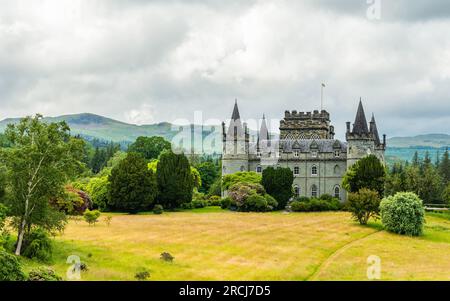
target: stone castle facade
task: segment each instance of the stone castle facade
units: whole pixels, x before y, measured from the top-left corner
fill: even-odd
[[[326,110],[309,112],[286,111],[284,118],[280,122],[280,129],[279,139],[273,139],[268,131],[265,116],[263,117],[256,141],[250,143],[250,134],[247,124],[242,122],[236,100],[228,129],[222,122],[223,149],[222,160],[222,175],[246,171],[254,171],[260,173],[269,166],[290,168],[294,176],[293,190],[297,196],[318,197],[323,194],[329,194],[339,198],[343,203],[346,199],[347,194],[342,187],[342,180],[346,170],[358,160],[370,154],[374,154],[384,163],[384,154],[386,146],[386,135],[380,140],[374,115],[368,124],[362,102],[359,103],[355,120],[352,129],[349,121],[346,125],[346,143],[334,138],[334,128],[331,124],[330,115]]]

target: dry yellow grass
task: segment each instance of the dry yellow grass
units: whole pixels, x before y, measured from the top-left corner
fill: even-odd
[[[114,215],[110,227],[103,220],[93,228],[82,221],[71,221],[64,234],[58,237],[54,268],[63,276],[68,266],[64,260],[70,255],[78,255],[89,265],[89,271],[83,274],[83,280],[133,280],[135,272],[143,266],[151,271],[151,280],[339,280],[343,279],[366,280],[367,259],[368,255],[378,255],[382,260],[382,278],[399,280],[418,279],[450,279],[450,227],[445,220],[434,218],[423,238],[411,238],[390,234],[373,227],[363,227],[353,222],[348,213],[288,213],[237,213],[216,210],[217,212],[196,213],[192,212],[165,213],[161,215]],[[173,263],[162,262],[159,257],[162,252],[170,252],[175,258]],[[440,227],[437,231],[432,225]]]

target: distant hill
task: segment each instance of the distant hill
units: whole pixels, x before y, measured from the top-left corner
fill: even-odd
[[[170,141],[179,133],[179,127],[166,122],[140,126],[126,123],[98,115],[87,113],[80,114],[66,115],[55,117],[47,117],[43,120],[50,122],[55,122],[65,120],[70,127],[73,135],[79,135],[88,140],[98,139],[104,141],[113,141],[121,144],[125,146],[135,141],[138,136],[160,136]],[[416,150],[421,157],[428,151],[432,157],[438,152],[442,152],[446,147],[450,147],[450,135],[442,134],[430,134],[411,137],[395,137],[388,139],[388,147],[386,155],[388,162],[393,162],[399,160],[410,160]],[[8,123],[15,123],[19,122],[20,118],[8,118],[0,122],[0,132],[3,132]],[[207,153],[221,153],[220,142],[202,150]],[[212,133],[209,129],[199,133],[194,134],[206,136]],[[251,132],[252,139],[255,139],[255,132]],[[217,133],[216,141],[220,139],[220,133]],[[195,131],[199,131],[198,126]],[[199,147],[196,147],[197,152]]]
[[[391,147],[430,147],[437,148],[450,147],[450,135],[444,134],[428,134],[424,135],[420,135],[412,137],[395,137],[388,139],[388,146]]]

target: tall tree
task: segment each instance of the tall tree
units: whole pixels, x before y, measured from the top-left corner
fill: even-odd
[[[69,178],[74,175],[81,165],[80,160],[82,159],[84,142],[80,139],[71,138],[68,125],[64,122],[54,123],[43,123],[41,115],[23,118],[18,125],[8,124],[5,135],[13,147],[0,151],[0,158],[8,170],[8,177],[12,190],[12,196],[9,203],[11,214],[14,218],[14,224],[17,228],[18,235],[15,253],[20,256],[24,238],[31,230],[32,226],[37,225],[48,230],[61,229],[65,221],[65,216],[51,207],[48,200],[64,194],[64,185]]]
[[[142,154],[144,158],[148,160],[157,159],[161,152],[165,150],[170,150],[171,146],[170,142],[166,141],[164,138],[156,136],[150,137],[146,137],[140,136],[134,143],[129,146],[128,151],[130,152],[134,152]]]
[[[109,187],[109,198],[108,203],[113,210],[122,210],[131,213],[136,213],[142,210],[150,209],[151,204],[152,205],[157,194],[157,186],[156,177],[152,170],[147,169],[146,161],[140,154],[134,153],[128,153],[127,157],[123,160],[115,167],[113,168],[109,177],[110,186]]]
[[[194,185],[190,165],[188,160],[184,154],[176,154],[171,151],[165,151],[160,156],[157,166],[157,178],[159,194],[158,195],[158,202],[166,208],[175,208],[184,203],[188,203],[192,201],[193,187]]]
[[[440,163],[439,170],[442,177],[445,183],[449,183],[450,181],[450,165],[449,152],[447,148],[442,158],[442,160]]]
[[[373,155],[369,155],[357,161],[347,172],[344,177],[343,182],[343,187],[349,192],[357,193],[360,189],[365,188],[376,191],[378,192],[379,196],[384,196],[384,190],[386,175],[385,167],[383,165],[377,157]]]
[[[287,168],[283,168],[279,167],[276,169],[272,167],[268,167],[263,171],[261,183],[264,187],[267,193],[276,199],[278,203],[278,209],[284,209],[289,201],[293,194],[292,187],[294,178],[291,169]]]
[[[200,174],[202,184],[199,190],[199,191],[204,193],[208,193],[211,186],[216,180],[217,179],[219,175],[219,171],[217,166],[213,163],[209,161],[207,161],[202,163],[197,166],[197,169]]]

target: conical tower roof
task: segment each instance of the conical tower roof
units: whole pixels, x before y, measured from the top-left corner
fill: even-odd
[[[242,123],[240,117],[239,109],[238,108],[237,100],[236,98],[231,119],[227,134],[227,140],[232,139],[243,136],[244,134]]]
[[[353,133],[360,134],[368,134],[369,132],[367,121],[364,110],[363,105],[361,100],[360,100],[358,108],[357,113],[353,127]]]
[[[380,145],[381,143],[379,136],[379,135],[375,119],[374,114],[372,114],[372,118],[370,124],[370,131],[373,135],[375,140],[376,145]]]

